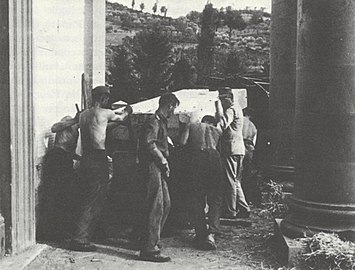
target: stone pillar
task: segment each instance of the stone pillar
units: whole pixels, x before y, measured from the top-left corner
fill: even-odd
[[[269,102],[270,120],[270,141],[271,153],[269,160],[270,177],[279,181],[288,180],[292,180],[294,175],[294,143],[293,134],[295,102],[296,80],[296,47],[297,25],[297,0],[272,0],[271,46],[270,83],[270,98]]]
[[[290,214],[281,224],[283,232],[290,237],[298,237],[320,231],[343,233],[353,239],[355,232],[355,45],[355,1],[333,0],[299,0],[298,7],[297,66],[296,115],[295,127],[296,135],[296,176],[294,193],[289,202]]]
[[[84,77],[83,87],[88,88],[83,91],[87,91],[85,103],[85,107],[90,107],[91,101],[91,89],[99,85],[105,85],[105,38],[106,34],[105,29],[105,25],[106,21],[105,14],[106,3],[102,0],[85,0],[85,4],[84,8],[85,12],[84,25],[85,25],[84,40]]]

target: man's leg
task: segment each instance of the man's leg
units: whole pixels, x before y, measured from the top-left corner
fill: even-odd
[[[224,174],[225,182],[224,180],[225,190],[225,206],[224,215],[227,217],[233,217],[236,215],[237,211],[236,204],[237,206],[237,188],[236,184],[237,170],[238,163],[237,162],[236,156],[226,156],[228,157],[223,157],[223,164]]]
[[[159,262],[165,262],[170,261],[170,258],[160,255],[160,250],[158,246],[157,246],[160,239],[160,235],[162,228],[163,222],[165,222],[167,216],[164,216],[164,203],[162,181],[162,177],[160,169],[156,166],[154,162],[147,163],[148,168],[147,183],[147,192],[146,196],[147,200],[146,202],[147,206],[147,224],[144,242],[143,246],[141,250],[140,255],[141,259],[150,261]],[[169,202],[166,206],[166,210],[168,213],[168,208],[170,208],[170,197]]]
[[[250,209],[245,197],[241,184],[242,172],[243,167],[242,167],[244,155],[237,155],[236,158],[237,164],[236,179],[235,183],[236,185],[237,204],[238,216],[241,217],[248,217],[249,215]]]
[[[100,215],[106,196],[108,176],[108,168],[106,154],[100,152],[99,156],[95,156],[83,158],[80,170],[81,171],[80,178],[80,193],[78,211],[78,218],[75,227],[72,242],[72,249],[86,251],[95,250],[94,246],[90,245],[90,241],[99,215]]]
[[[171,207],[171,203],[169,191],[168,186],[164,178],[161,179],[162,183],[162,187],[163,203],[163,214],[160,227],[161,227],[161,230],[163,230],[164,226],[170,211]]]
[[[213,234],[217,234],[220,233],[220,221],[221,209],[223,201],[223,178],[222,167],[219,153],[217,151],[211,153],[211,159],[209,168],[211,168],[208,179],[207,194],[207,201],[209,208],[208,216],[210,232]]]

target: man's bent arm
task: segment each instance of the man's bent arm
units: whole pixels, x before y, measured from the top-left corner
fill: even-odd
[[[156,161],[162,165],[168,163],[162,152],[159,150],[156,144],[157,138],[158,137],[159,125],[157,121],[153,121],[147,124],[145,136],[144,138],[145,142],[144,142],[147,146],[147,150],[153,157]]]
[[[218,121],[219,126],[222,130],[226,130],[230,125],[233,121],[234,115],[233,109],[229,108],[225,111],[224,115],[221,115],[220,118],[219,123]]]

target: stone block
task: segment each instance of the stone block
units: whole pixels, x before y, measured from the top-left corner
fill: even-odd
[[[280,263],[289,267],[294,267],[297,261],[297,258],[302,254],[306,252],[307,248],[305,244],[299,240],[289,238],[282,233],[280,226],[282,219],[275,219],[274,236],[274,240],[272,246],[273,251],[278,258]]]

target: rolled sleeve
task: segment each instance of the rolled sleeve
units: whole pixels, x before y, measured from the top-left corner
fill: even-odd
[[[234,116],[234,112],[233,109],[229,108],[225,111],[225,112],[223,116],[222,115],[219,123],[222,130],[224,130],[228,128],[233,121]]]
[[[144,143],[145,143],[147,147],[147,151],[151,154],[156,161],[161,164],[165,164],[168,162],[167,161],[163,154],[159,149],[156,144],[158,140],[159,127],[159,123],[157,119],[152,119],[151,121],[147,122],[145,135],[144,138]]]

